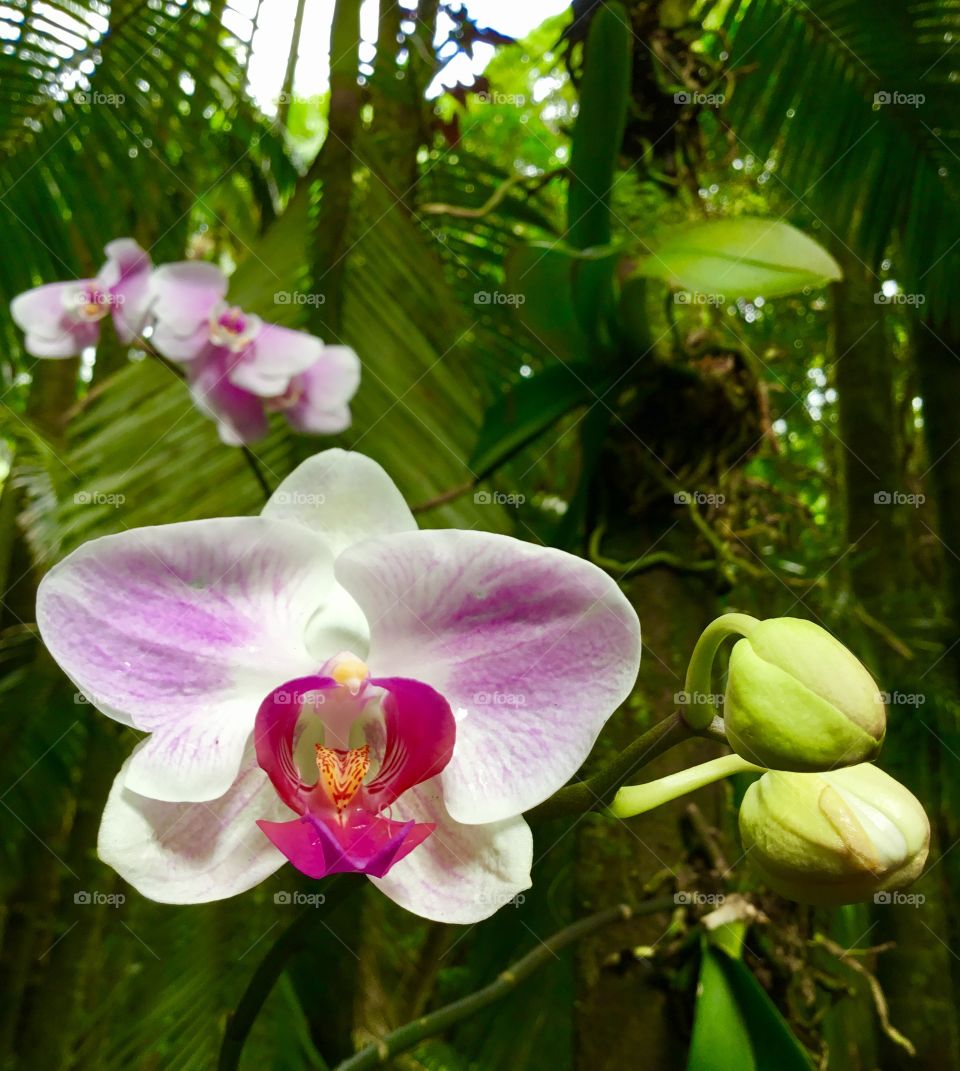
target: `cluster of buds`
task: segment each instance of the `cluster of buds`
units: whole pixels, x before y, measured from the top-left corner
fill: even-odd
[[[909,790],[871,763],[880,752],[886,729],[886,709],[880,690],[863,664],[823,628],[809,621],[787,618],[758,621],[738,615],[728,630],[742,634],[731,652],[723,712],[725,732],[731,747],[743,760],[767,770],[747,790],[738,819],[745,852],[768,886],[788,898],[811,904],[836,905],[872,899],[877,893],[903,887],[919,877],[927,857],[931,827],[922,806]]]

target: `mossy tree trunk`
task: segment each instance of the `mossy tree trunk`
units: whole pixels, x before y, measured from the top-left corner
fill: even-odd
[[[916,527],[909,496],[917,492],[909,483],[897,396],[903,377],[887,335],[886,306],[875,302],[878,281],[854,257],[844,256],[845,281],[836,288],[834,377],[839,397],[848,552],[845,563],[854,594],[879,629],[889,629],[898,642],[911,646],[907,600],[915,609],[921,590],[912,561],[912,530]],[[942,867],[934,867],[918,888],[926,899],[919,905],[876,906],[870,927],[861,944],[896,943],[878,958],[877,973],[889,1001],[892,1022],[907,1033],[918,1051],[915,1059],[899,1046],[884,1040],[880,1049],[883,1068],[939,1071],[958,1068],[958,1029]],[[942,764],[954,762],[937,745],[937,726],[921,724],[933,714],[934,707],[900,701],[923,692],[930,659],[906,658],[876,629],[864,635],[859,652],[892,700],[888,705],[888,736],[880,764],[914,790],[934,820],[933,860],[941,837],[939,779],[949,774]],[[847,1056],[840,1051],[835,1067],[848,1067]]]

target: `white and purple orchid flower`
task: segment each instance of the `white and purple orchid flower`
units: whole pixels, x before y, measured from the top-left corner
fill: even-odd
[[[180,262],[158,267],[151,280],[151,310],[154,317],[153,344],[162,355],[184,367],[197,406],[217,421],[221,439],[230,444],[250,443],[267,433],[267,410],[282,412],[296,430],[312,434],[335,434],[350,426],[349,402],[359,386],[360,366],[356,353],[344,346],[326,346],[312,335],[265,322],[226,301],[228,279],[215,265],[204,262]]]
[[[99,855],[144,895],[161,902],[198,903],[235,895],[263,882],[287,861],[312,878],[343,871],[365,872],[388,897],[426,918],[465,924],[487,917],[529,885],[533,847],[523,813],[556,792],[584,762],[606,720],[631,691],[640,663],[638,616],[612,579],[584,559],[501,535],[459,530],[420,531],[398,490],[378,464],[359,454],[330,449],[305,462],[279,486],[260,516],[197,521],[133,530],[91,541],[53,568],[39,586],[37,620],[47,647],[72,680],[104,713],[146,735],[123,766],[109,796],[99,836]]]
[[[267,435],[269,412],[281,412],[294,429],[307,435],[338,434],[351,425],[349,404],[360,384],[360,362],[355,352],[347,346],[326,346],[313,335],[268,323],[226,302],[228,279],[218,267],[208,262],[180,261],[153,270],[149,256],[130,238],[115,240],[106,247],[107,262],[94,279],[48,284],[18,295],[10,305],[13,319],[25,333],[25,349],[35,357],[68,358],[99,342],[101,320],[111,313],[119,339],[129,344],[150,328],[150,344],[165,358],[183,367],[196,407],[216,422],[221,439],[229,445],[247,444]]]
[[[152,267],[149,255],[132,239],[122,237],[105,246],[106,262],[94,278],[46,284],[20,294],[11,301],[11,314],[14,321],[25,333],[24,348],[37,358],[65,358],[76,356],[99,341],[100,321],[111,314],[119,339],[130,344],[141,332],[147,319],[148,289]]]

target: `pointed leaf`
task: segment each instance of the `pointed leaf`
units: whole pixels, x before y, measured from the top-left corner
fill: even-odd
[[[782,221],[741,217],[736,219],[710,221],[681,228],[664,237],[651,255],[642,261],[639,270],[643,276],[663,279],[672,286],[698,293],[721,295],[727,300],[759,296],[770,297],[792,293],[807,287],[819,287],[843,277],[839,265],[821,245],[791,225]]]

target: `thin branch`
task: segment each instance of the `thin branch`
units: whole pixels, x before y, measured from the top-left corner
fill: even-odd
[[[477,482],[474,478],[449,489],[424,502],[411,507],[411,512],[415,514],[427,511],[453,501],[474,488]]]
[[[281,129],[286,129],[290,107],[293,96],[295,72],[299,55],[306,0],[298,0],[294,23],[292,38],[287,57],[287,61],[277,113],[277,122]]]
[[[568,172],[566,167],[559,167],[532,178],[521,174],[512,176],[499,185],[484,204],[476,208],[465,207],[444,203],[426,203],[417,210],[421,214],[443,214],[466,219],[481,219],[495,209],[515,186],[520,185],[531,186],[527,193],[534,193],[553,179]]]
[[[265,501],[269,501],[272,495],[272,491],[264,475],[257,459],[248,446],[242,445],[241,450],[259,485],[264,496]]]
[[[410,1049],[424,1039],[440,1033],[508,995],[540,967],[556,958],[558,952],[584,937],[612,923],[643,915],[674,909],[673,897],[644,902],[635,908],[622,904],[579,920],[552,936],[504,971],[489,985],[472,994],[398,1028],[339,1064],[333,1071],[365,1071],[382,1066],[399,1054]]]
[[[912,1057],[917,1054],[913,1043],[892,1025],[889,1018],[889,1010],[885,995],[876,977],[861,963],[851,958],[849,950],[821,934],[817,934],[809,944],[822,947],[865,979],[874,1002],[882,1030],[890,1040],[904,1050]]]

